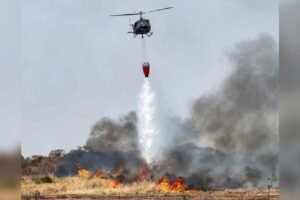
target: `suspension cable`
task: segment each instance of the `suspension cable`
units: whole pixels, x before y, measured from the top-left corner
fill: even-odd
[[[143,63],[148,62],[148,59],[147,52],[145,39],[142,37],[141,40],[141,49],[142,53],[141,51],[142,55],[142,59]]]

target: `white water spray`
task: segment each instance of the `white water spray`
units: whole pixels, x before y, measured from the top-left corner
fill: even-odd
[[[155,140],[159,133],[158,124],[156,123],[155,116],[157,111],[156,110],[156,96],[154,91],[151,87],[151,85],[148,79],[145,79],[143,85],[139,94],[138,113],[138,134],[139,144],[143,158],[145,159],[148,164],[153,162],[155,159],[156,154],[155,141]]]

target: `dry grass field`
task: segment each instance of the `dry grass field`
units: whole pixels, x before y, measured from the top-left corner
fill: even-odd
[[[249,200],[272,200],[279,199],[279,190],[229,190],[229,189],[218,191],[202,191],[179,189],[167,190],[165,183],[157,183],[149,181],[144,181],[122,184],[115,181],[98,177],[93,178],[79,177],[81,176],[60,178],[50,176],[49,180],[45,179],[42,183],[39,179],[28,177],[23,177],[21,183],[22,187],[21,189],[22,199],[80,199],[139,199],[143,200],[154,199],[195,199],[208,200],[212,199],[225,200],[236,200],[240,199]]]

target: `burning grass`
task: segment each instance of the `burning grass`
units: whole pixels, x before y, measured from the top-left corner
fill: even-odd
[[[98,169],[93,172],[81,167],[78,163],[77,168],[77,176],[62,177],[60,178],[53,175],[48,175],[40,177],[34,176],[24,176],[21,181],[21,192],[23,199],[43,199],[43,197],[56,199],[73,198],[75,194],[78,199],[91,199],[95,198],[102,199],[114,199],[116,196],[128,199],[149,199],[159,197],[165,199],[174,199],[175,195],[177,200],[179,198],[199,199],[199,197],[207,199],[266,199],[270,200],[275,199],[279,199],[279,190],[233,190],[211,191],[191,190],[189,186],[185,182],[184,177],[177,177],[173,175],[165,176],[159,179],[157,178],[153,178],[153,174],[147,165],[142,165],[140,169],[134,174],[130,176],[126,172],[123,167],[118,167],[109,172],[105,172]]]
[[[30,198],[39,198],[68,199],[75,195],[81,199],[92,199],[96,197],[102,199],[112,199],[108,197],[124,196],[127,199],[147,199],[157,197],[164,199],[174,199],[174,197],[181,199],[189,198],[187,199],[199,199],[200,197],[206,199],[227,199],[225,200],[234,199],[265,199],[272,200],[279,199],[279,190],[233,190],[211,191],[188,190],[182,177],[177,177],[174,179],[164,177],[160,180],[158,182],[146,180],[142,180],[133,182],[126,182],[122,183],[117,180],[100,176],[95,176],[95,174],[99,174],[99,170],[87,177],[79,176],[58,178],[50,175],[52,183],[38,183],[36,178],[25,176],[21,180],[22,187],[21,191],[23,199]]]

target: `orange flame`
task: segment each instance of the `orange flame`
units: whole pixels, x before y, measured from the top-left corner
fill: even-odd
[[[171,186],[171,191],[177,191],[181,192],[187,189],[187,185],[183,183],[184,179],[183,177],[177,177],[175,181]]]
[[[88,170],[81,167],[80,164],[77,164],[76,168],[77,166],[77,170],[78,176],[83,177],[88,177],[89,175],[89,171]]]
[[[110,187],[116,189],[121,187],[121,183],[115,180],[112,180],[110,183]]]
[[[79,169],[78,172],[78,176],[82,177],[86,177],[85,178],[89,176],[89,171],[85,169]]]
[[[184,179],[183,177],[177,177],[173,183],[168,177],[164,177],[158,182],[157,186],[163,191],[166,192],[171,192],[169,191],[176,192],[182,192],[186,190],[187,189],[187,185],[183,183]]]
[[[170,182],[169,178],[165,177],[163,177],[158,183],[157,185],[161,190],[166,192],[169,191],[170,191]]]

